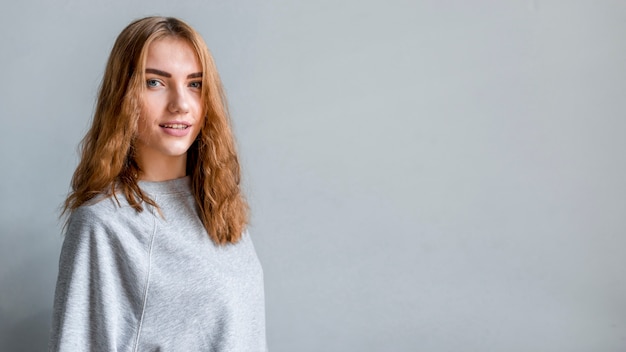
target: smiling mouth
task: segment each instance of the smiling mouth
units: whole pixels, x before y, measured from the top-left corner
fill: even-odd
[[[190,125],[182,124],[161,124],[160,127],[164,128],[177,129],[182,130],[186,129],[191,126]]]

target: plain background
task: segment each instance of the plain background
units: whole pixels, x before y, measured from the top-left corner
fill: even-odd
[[[253,210],[251,229],[265,271],[268,344],[271,351],[458,351],[609,352],[626,351],[626,116],[626,3],[620,0],[402,1],[175,1],[68,0],[4,2],[0,14],[0,153],[0,351],[42,351],[47,343],[61,237],[57,216],[77,160],[76,147],[88,127],[105,61],[116,36],[132,19],[155,14],[180,16],[201,32],[213,52],[226,87],[244,169],[245,189]]]

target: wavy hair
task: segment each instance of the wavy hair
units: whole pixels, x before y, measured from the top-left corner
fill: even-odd
[[[196,51],[203,70],[202,83],[202,103],[206,118],[198,136],[188,150],[186,170],[191,179],[191,186],[199,211],[200,218],[210,237],[217,244],[237,243],[248,221],[248,206],[240,188],[240,169],[225,96],[215,63],[203,39],[193,28],[179,19],[168,17],[148,17],[131,22],[120,34],[115,42],[108,60],[99,92],[92,124],[80,145],[81,158],[71,182],[71,190],[64,203],[63,214],[70,213],[87,202],[99,196],[103,199],[112,197],[117,200],[117,192],[123,194],[132,208],[139,212],[143,211],[143,203],[159,208],[155,202],[138,187],[139,168],[134,156],[134,143],[140,111],[140,96],[145,87],[145,65],[148,47],[153,41],[166,37],[176,37],[188,41]]]

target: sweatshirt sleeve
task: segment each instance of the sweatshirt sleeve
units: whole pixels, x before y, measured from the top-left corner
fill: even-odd
[[[58,277],[55,294],[52,328],[49,351],[132,351],[137,337],[141,315],[147,270],[143,264],[148,261],[144,249],[126,245],[125,237],[134,237],[123,232],[129,228],[111,221],[111,215],[101,208],[97,211],[90,206],[79,207],[70,217],[60,256]]]

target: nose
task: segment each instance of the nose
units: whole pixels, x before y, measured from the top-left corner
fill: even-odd
[[[168,105],[168,109],[173,113],[184,114],[189,112],[189,104],[187,94],[184,89],[178,88],[172,90],[170,96],[170,100]]]

